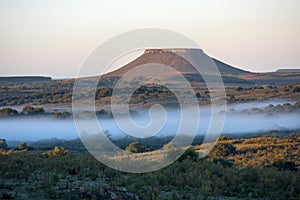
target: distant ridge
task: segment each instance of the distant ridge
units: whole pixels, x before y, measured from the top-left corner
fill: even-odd
[[[0,82],[1,84],[6,83],[19,83],[36,82],[47,81],[51,81],[52,79],[51,77],[39,76],[9,76],[5,77],[0,77]]]
[[[275,71],[277,72],[290,73],[295,72],[296,73],[300,73],[300,69],[279,69]]]

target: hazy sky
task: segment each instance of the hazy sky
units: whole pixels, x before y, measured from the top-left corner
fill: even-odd
[[[300,0],[294,0],[150,0],[109,0],[105,1],[95,0],[0,0],[0,76],[9,75],[48,75],[56,77],[74,77],[77,73],[81,64],[87,57],[91,51],[103,42],[116,34],[140,28],[161,28],[176,31],[189,37],[198,43],[206,53],[216,58],[240,68],[252,71],[273,71],[278,68],[300,68]]]

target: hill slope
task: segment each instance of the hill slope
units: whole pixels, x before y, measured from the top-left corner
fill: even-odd
[[[147,49],[141,56],[129,63],[119,69],[104,75],[104,77],[116,77],[121,76],[128,71],[138,66],[149,63],[157,63],[169,66],[170,67],[183,74],[193,74],[197,73],[193,66],[189,62],[179,55],[183,55],[186,58],[193,60],[192,62],[201,64],[202,60],[201,59],[201,54],[203,54],[202,50],[198,49]],[[230,74],[234,75],[245,74],[249,74],[251,73],[231,66],[216,59],[213,60],[221,74]],[[194,67],[199,67],[198,65]]]

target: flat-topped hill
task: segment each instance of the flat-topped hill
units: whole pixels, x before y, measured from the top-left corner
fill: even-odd
[[[144,53],[139,57],[119,69],[118,69],[103,76],[106,77],[116,77],[121,76],[125,73],[134,68],[141,65],[151,63],[156,63],[165,65],[170,67],[183,74],[192,74],[197,73],[194,67],[200,67],[202,60],[203,51],[201,49],[181,48],[175,48],[173,49],[146,49]],[[216,59],[212,58],[213,61],[216,65],[221,74],[232,74],[236,75],[243,74],[248,74],[252,73],[229,65]],[[185,59],[183,58],[187,58],[198,64],[198,66],[194,66]]]

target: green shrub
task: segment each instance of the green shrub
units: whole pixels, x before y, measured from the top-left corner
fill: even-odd
[[[244,89],[241,87],[237,87],[236,90],[238,91],[242,91]]]
[[[218,141],[217,139],[218,143],[220,141],[227,141],[228,139],[228,137],[226,136],[219,136]]]
[[[300,87],[295,87],[293,90],[293,92],[300,92]]]
[[[191,146],[191,147],[188,148],[178,160],[180,162],[181,162],[187,159],[190,159],[194,161],[198,161],[196,160],[200,157],[199,156],[198,152],[196,152],[195,148]]]
[[[23,114],[28,115],[26,114],[31,114],[33,112],[34,108],[31,106],[28,105],[24,107],[22,111]]]
[[[5,117],[14,116],[18,115],[18,112],[16,110],[9,108],[4,108],[0,110],[0,116]]]
[[[271,165],[269,166],[275,167],[281,170],[286,170],[297,171],[297,166],[294,162],[279,160],[277,161],[276,161]]]
[[[22,114],[29,115],[41,114],[45,113],[45,112],[44,108],[38,107],[33,107],[28,105],[24,107],[22,111]]]
[[[149,149],[145,146],[143,145],[139,142],[134,142],[130,144],[126,147],[125,151],[126,150],[128,152],[137,153],[141,153],[149,151]]]
[[[47,152],[42,154],[42,156],[46,157],[59,156],[64,156],[66,155],[68,151],[67,150],[66,151],[64,147],[58,148],[60,147],[55,146],[53,150]]]
[[[0,149],[5,149],[7,146],[6,140],[4,139],[0,139]]]
[[[27,144],[28,143],[24,142],[20,144],[19,144],[17,148],[19,150],[26,150],[27,148]]]
[[[232,154],[234,154],[236,152],[236,148],[232,144],[224,142],[217,142],[210,153],[209,154],[210,157],[213,158],[224,158],[229,155]]]

